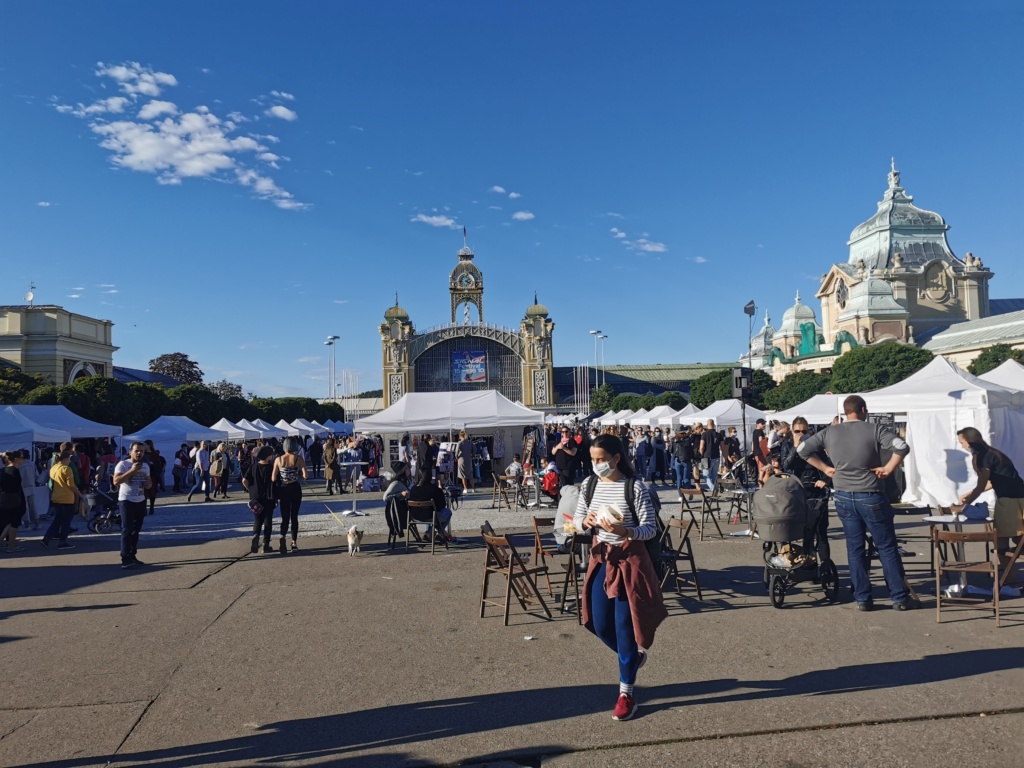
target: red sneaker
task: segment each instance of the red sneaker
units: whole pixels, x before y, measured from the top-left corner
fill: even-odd
[[[621,692],[613,712],[613,720],[620,721],[625,721],[630,719],[634,716],[638,709],[638,704],[633,696]]]

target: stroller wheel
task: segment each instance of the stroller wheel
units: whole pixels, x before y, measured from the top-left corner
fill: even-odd
[[[87,524],[87,528],[90,532],[95,533],[97,532],[97,518],[93,518],[88,520]]]
[[[96,522],[95,532],[100,533],[106,533],[110,532],[113,526],[111,521],[105,519],[101,519]]]
[[[781,608],[783,604],[786,592],[786,585],[783,579],[778,574],[773,574],[770,579],[769,589],[769,593],[772,605],[776,608]]]
[[[821,565],[820,570],[820,582],[826,599],[831,602],[838,600],[839,594],[839,586],[837,570],[833,562],[829,559],[824,561]]]

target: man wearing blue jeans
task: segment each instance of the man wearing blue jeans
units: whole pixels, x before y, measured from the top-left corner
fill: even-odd
[[[867,561],[865,557],[865,534],[870,532],[879,557],[894,610],[911,609],[896,539],[893,510],[884,492],[883,480],[895,470],[909,453],[909,446],[888,427],[867,422],[866,402],[860,396],[852,395],[844,400],[844,411],[848,421],[830,427],[801,442],[797,451],[810,465],[832,478],[837,515],[842,523],[847,546],[850,575],[859,611],[870,611],[873,607]],[[828,466],[818,455],[823,450],[835,466]],[[892,457],[883,465],[881,455],[882,451],[891,451]]]

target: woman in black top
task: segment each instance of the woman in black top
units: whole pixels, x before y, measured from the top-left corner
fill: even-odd
[[[960,503],[966,506],[974,502],[982,493],[990,488],[994,491],[996,498],[993,516],[998,538],[997,545],[1001,569],[1005,568],[1010,558],[1010,538],[1024,535],[1024,483],[1010,459],[1000,451],[988,445],[977,428],[969,427],[957,431],[959,444],[971,453],[973,466],[978,478],[977,487],[960,498]]]
[[[18,530],[26,510],[26,499],[22,485],[22,480],[19,468],[24,459],[18,451],[9,451],[2,455],[4,467],[0,475],[0,530],[0,541],[6,541],[6,551],[10,553],[23,551],[24,547],[18,544],[16,540]]]

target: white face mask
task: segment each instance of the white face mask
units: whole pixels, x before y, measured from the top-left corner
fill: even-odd
[[[594,473],[600,478],[609,478],[615,471],[615,466],[610,463],[604,462],[606,463],[594,463],[593,466]]]

